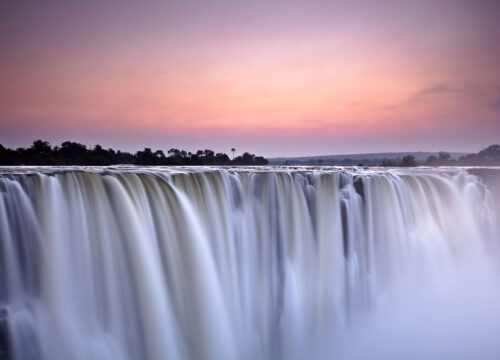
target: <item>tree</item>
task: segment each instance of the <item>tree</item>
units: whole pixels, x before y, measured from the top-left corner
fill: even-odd
[[[492,145],[482,150],[478,153],[478,156],[488,162],[500,163],[500,145]]]
[[[214,152],[214,151],[207,149],[205,149],[204,152],[204,156],[207,157],[213,157],[215,155]]]
[[[383,159],[382,164],[381,162],[381,166],[386,167],[393,167],[398,165],[393,161],[388,159]]]
[[[50,154],[52,150],[50,145],[49,142],[40,140],[35,140],[37,141],[34,141],[30,149],[39,154]]]
[[[217,153],[215,156],[215,163],[219,165],[226,165],[230,163],[230,160],[226,153]]]
[[[151,148],[146,148],[142,151],[138,151],[135,156],[136,160],[135,161],[136,164],[141,165],[153,165],[157,164],[157,156],[152,152]]]
[[[255,160],[256,160],[260,163],[257,165],[264,165],[268,163],[268,161],[262,157],[257,157],[257,159],[255,159],[255,155],[247,152],[246,152],[242,154],[242,155],[235,158],[232,163],[236,165],[255,165]]]
[[[168,150],[168,154],[171,156],[178,157],[180,156],[180,150],[179,150],[175,148],[170,148],[172,149]]]
[[[430,166],[434,166],[439,162],[438,157],[434,156],[436,155],[431,155],[425,160],[425,164]]]
[[[451,155],[449,153],[442,151],[438,153],[438,159],[440,163],[444,164],[450,161],[451,159]]]
[[[87,160],[89,164],[94,165],[110,165],[115,163],[115,154],[114,150],[110,149],[106,150],[102,146],[98,145],[96,145],[93,150],[90,151],[87,155],[88,160]]]
[[[403,157],[401,162],[400,165],[400,166],[407,167],[411,167],[416,166],[416,164],[415,157],[411,155],[406,155],[408,156]]]
[[[163,151],[162,150],[158,150],[155,152],[155,156],[158,158],[165,158],[165,155]]]
[[[88,150],[85,145],[79,143],[67,141],[62,143],[60,148],[58,152],[58,156],[64,164],[71,165],[86,165],[91,164],[89,161],[90,155]]]
[[[116,151],[110,148],[106,149],[100,145],[96,145],[92,148],[88,148],[84,145],[76,142],[66,141],[59,146],[52,147],[47,141],[35,140],[29,148],[8,149],[0,144],[0,165],[101,165],[124,164],[151,165],[227,165],[231,164],[252,165],[265,165],[269,162],[264,158],[249,153],[245,153],[231,161],[228,155],[224,153],[215,154],[213,150],[207,149],[193,153],[173,148],[168,151],[169,156],[167,158],[162,150],[154,151],[150,148],[145,148],[134,155],[127,152]]]
[[[257,157],[254,157],[254,165],[268,165],[269,161],[263,157],[259,156],[255,156]]]

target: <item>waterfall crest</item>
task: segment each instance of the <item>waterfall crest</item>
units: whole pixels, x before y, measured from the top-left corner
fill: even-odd
[[[0,359],[194,359],[241,360],[250,359],[377,359],[376,353],[353,352],[349,344],[368,320],[375,330],[369,336],[380,333],[378,326],[400,309],[410,323],[419,318],[421,308],[415,309],[412,302],[435,292],[439,296],[483,289],[464,289],[465,284],[488,281],[492,295],[498,279],[494,261],[496,233],[489,191],[479,179],[463,170],[443,171],[256,170],[234,169],[170,170],[89,169],[85,170],[9,172],[0,174],[0,349]],[[498,304],[491,318],[500,319]],[[429,303],[439,304],[431,294]],[[369,343],[360,341],[360,346],[370,347]]]

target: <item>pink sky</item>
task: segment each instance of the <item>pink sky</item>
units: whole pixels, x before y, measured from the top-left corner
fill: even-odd
[[[145,147],[167,149],[175,147],[191,150],[206,148],[227,152],[231,147],[269,156],[425,150],[476,151],[487,145],[500,142],[500,5],[496,0],[444,1],[258,1],[251,2],[225,1],[78,1],[4,1],[0,6],[0,143],[10,147],[26,146],[41,137],[55,144],[68,140],[132,151]]]

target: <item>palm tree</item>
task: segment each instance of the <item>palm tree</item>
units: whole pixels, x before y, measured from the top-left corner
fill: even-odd
[[[234,161],[234,154],[236,150],[235,148],[231,148],[232,156]]]

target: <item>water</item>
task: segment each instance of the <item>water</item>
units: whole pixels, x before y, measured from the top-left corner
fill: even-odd
[[[482,180],[463,169],[367,170],[323,168],[232,169],[198,168],[116,168],[4,168],[0,170],[0,359],[90,360],[141,359],[237,360],[416,359],[500,359],[500,280],[494,199]]]

